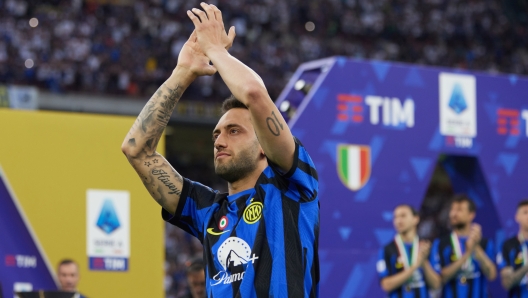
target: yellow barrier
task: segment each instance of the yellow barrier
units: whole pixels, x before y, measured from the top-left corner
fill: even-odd
[[[54,267],[63,257],[73,258],[79,262],[81,272],[80,291],[90,297],[100,298],[111,297],[163,297],[163,268],[164,254],[163,223],[160,216],[160,209],[150,197],[132,168],[120,150],[121,142],[135,119],[128,117],[51,112],[31,112],[0,109],[0,163],[46,255]],[[128,272],[113,272],[89,271],[86,250],[86,189],[126,190],[130,192],[131,231],[131,247]],[[159,148],[164,148],[164,139],[159,142]]]

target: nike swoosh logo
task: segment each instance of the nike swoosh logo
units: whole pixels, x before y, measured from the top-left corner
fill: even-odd
[[[212,228],[208,228],[207,231],[209,234],[216,235],[220,235],[224,233],[231,231],[229,230],[218,232],[214,232],[214,229]]]

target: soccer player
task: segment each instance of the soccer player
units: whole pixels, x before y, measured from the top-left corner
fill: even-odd
[[[464,195],[458,195],[453,199],[449,215],[451,225],[453,229],[452,233],[435,241],[433,245],[432,253],[434,257],[433,267],[441,274],[442,281],[444,284],[442,294],[443,298],[475,298],[488,297],[487,280],[492,282],[496,277],[496,269],[491,259],[493,255],[493,245],[491,241],[483,238],[480,225],[473,223],[476,213],[476,207],[474,202],[468,197]]]
[[[528,241],[528,200],[523,200],[518,204],[515,219],[519,226],[519,230],[518,235],[505,241],[498,251],[497,258],[497,264],[500,271],[500,274],[502,285],[508,292],[508,297],[513,298],[528,298]]]
[[[428,259],[431,245],[429,241],[420,240],[417,234],[417,226],[419,222],[419,217],[417,211],[410,205],[403,204],[396,207],[393,214],[393,223],[397,233],[393,241],[380,250],[379,259],[377,263],[377,269],[381,282],[381,286],[389,295],[389,297],[407,297],[411,298],[425,297],[429,297],[428,290],[440,288],[441,281],[439,276],[432,267]]]
[[[163,219],[183,229],[198,238],[204,246],[204,254],[207,297],[317,297],[319,277],[318,256],[319,208],[317,172],[305,148],[291,133],[285,121],[269,96],[261,78],[252,70],[227,52],[226,48],[232,43],[235,33],[232,27],[226,35],[220,10],[213,5],[201,3],[202,10],[194,9],[187,14],[194,24],[195,30],[180,52],[177,65],[172,74],[155,93],[142,111],[123,142],[122,149],[152,197],[162,206]],[[213,75],[217,70],[233,96],[224,102],[223,108],[225,112],[212,132],[215,173],[228,182],[228,193],[221,193],[201,184],[182,177],[155,149],[174,108],[184,91],[195,78],[201,75]]]
[[[196,259],[191,262],[186,269],[186,274],[189,291],[188,295],[184,296],[183,298],[206,298],[206,292],[205,290],[206,286],[203,260],[201,259]]]

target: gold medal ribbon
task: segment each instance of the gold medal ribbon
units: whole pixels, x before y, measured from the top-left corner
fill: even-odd
[[[404,269],[409,269],[412,265],[417,263],[418,259],[418,254],[419,240],[418,236],[415,236],[413,242],[411,250],[411,258],[410,260],[402,238],[400,234],[399,234],[395,236],[395,241]],[[406,282],[408,283],[412,282],[412,277]],[[409,284],[406,288],[410,288]]]
[[[528,248],[526,244],[526,242],[522,234],[523,233],[519,233],[518,235],[518,239],[521,245],[523,260],[523,266],[526,266],[528,262]]]
[[[457,260],[461,258],[462,257],[462,253],[461,246],[459,239],[456,233],[452,231],[451,236],[451,240]],[[466,268],[471,264],[472,258],[473,257],[469,257],[465,264]]]

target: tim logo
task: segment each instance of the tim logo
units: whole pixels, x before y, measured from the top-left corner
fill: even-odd
[[[524,110],[520,111],[516,109],[509,109],[501,108],[497,110],[497,133],[500,135],[506,135],[517,136],[521,134],[521,117],[525,123],[525,133],[528,138],[528,110]]]
[[[90,270],[111,271],[128,271],[128,260],[125,258],[100,257],[99,257],[90,257],[89,260]]]
[[[403,102],[397,98],[393,98],[369,95],[364,98],[358,95],[342,94],[337,94],[337,120],[344,122],[363,123],[366,114],[365,110],[368,105],[368,117],[372,125],[377,125],[381,122],[384,127],[405,127],[409,128],[414,127],[415,113],[415,105],[413,99],[407,99]]]
[[[37,266],[37,257],[35,256],[23,255],[6,255],[5,258],[5,265],[8,267],[29,268],[36,268]]]

